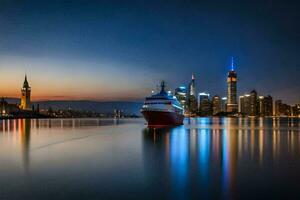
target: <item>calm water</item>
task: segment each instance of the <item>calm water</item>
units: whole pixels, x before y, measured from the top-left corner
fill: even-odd
[[[199,118],[185,120],[185,125],[170,129],[154,130],[145,129],[144,119],[119,120],[121,121],[92,119],[36,120],[18,120],[0,121],[0,199],[151,199],[237,199],[282,198],[300,199],[299,183],[300,179],[300,119],[244,119],[222,118]]]

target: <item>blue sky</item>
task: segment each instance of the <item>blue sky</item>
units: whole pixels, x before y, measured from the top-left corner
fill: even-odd
[[[136,100],[141,99],[153,89],[161,79],[166,80],[170,89],[189,82],[192,72],[196,75],[197,90],[226,96],[226,74],[230,66],[230,59],[233,55],[236,60],[236,69],[239,77],[238,90],[240,95],[255,88],[262,95],[272,95],[276,99],[280,98],[289,103],[300,102],[300,85],[299,80],[300,68],[299,53],[300,33],[298,22],[300,17],[298,11],[300,7],[297,2],[279,3],[272,1],[208,1],[204,2],[182,1],[107,1],[2,1],[0,8],[0,68],[2,76],[0,83],[0,95],[9,96],[18,96],[25,72],[27,73],[33,90],[33,99],[77,99],[116,100],[121,99]]]

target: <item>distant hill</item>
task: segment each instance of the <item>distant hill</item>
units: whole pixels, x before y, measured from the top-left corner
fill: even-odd
[[[20,104],[20,99],[18,98],[12,98],[8,97],[3,99],[6,99],[4,100],[11,104]]]
[[[103,113],[112,113],[114,109],[124,110],[123,111],[124,113],[129,114],[141,115],[140,113],[140,109],[144,103],[140,102],[122,102],[124,101],[116,102],[102,102],[83,100],[79,100],[81,101],[44,101],[34,102],[35,106],[39,103],[40,109],[47,109],[50,107],[53,109],[69,109],[87,111],[93,111]]]
[[[55,110],[60,109],[71,109],[81,111],[93,111],[101,113],[112,113],[114,109],[124,110],[123,111],[124,113],[129,114],[134,114],[139,116],[141,115],[140,110],[143,104],[142,102],[134,102],[118,101],[102,102],[98,101],[80,100],[66,100],[62,101],[56,100],[50,100],[46,101],[37,101],[33,102],[33,103],[35,107],[38,103],[40,107],[40,109],[47,109],[50,107]],[[16,98],[5,98],[5,100],[9,103],[20,103],[20,99]]]

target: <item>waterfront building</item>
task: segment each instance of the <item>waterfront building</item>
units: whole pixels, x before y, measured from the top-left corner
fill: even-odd
[[[222,97],[221,100],[221,112],[227,112],[227,97]]]
[[[281,100],[277,100],[276,102],[275,100],[275,116],[279,117],[282,116],[293,116],[294,114],[293,107],[284,103],[283,104]]]
[[[192,75],[192,79],[189,85],[189,88],[187,98],[187,104],[185,114],[187,114],[191,116],[192,116],[196,115],[198,107],[197,103],[196,94],[195,81],[195,77],[193,73]]]
[[[21,90],[21,100],[20,109],[27,110],[31,110],[31,97],[30,99],[31,93],[31,87],[30,87],[28,82],[27,79],[27,75],[25,75],[25,78],[22,89]]]
[[[122,118],[123,116],[123,110],[118,109],[114,109],[113,116],[115,118]]]
[[[282,100],[276,100],[275,103],[275,116],[280,116],[281,114],[281,110]]]
[[[262,116],[273,116],[273,100],[271,96],[269,95],[267,96],[259,96],[259,115]]]
[[[264,96],[259,96],[258,101],[258,106],[259,116],[265,116],[265,107],[264,100]]]
[[[241,115],[246,115],[246,116],[250,115],[251,109],[251,103],[250,103],[251,101],[250,94],[246,94],[244,95],[239,97],[239,111]]]
[[[291,106],[284,103],[280,100],[276,100],[278,101],[275,101],[275,116],[279,117],[280,116],[291,116],[292,114],[292,108]]]
[[[258,101],[257,94],[256,90],[252,90],[250,93],[250,109],[249,116],[257,116],[258,112]]]
[[[189,85],[189,95],[192,96],[196,96],[196,92],[195,81],[195,77],[193,73],[192,75],[192,79]]]
[[[273,98],[269,95],[264,98],[265,100],[265,116],[273,116]]]
[[[185,109],[185,114],[187,114],[191,116],[195,116],[197,114],[198,106],[196,97],[193,95],[191,96],[189,96],[187,100],[186,111]]]
[[[291,116],[292,111],[291,110],[291,106],[286,104],[282,104],[282,112],[284,116]]]
[[[237,96],[237,74],[234,69],[234,66],[233,59],[232,57],[231,65],[231,69],[228,73],[227,80],[227,112],[235,113],[238,111]]]
[[[19,108],[17,104],[11,104],[7,102],[4,98],[1,98],[0,103],[0,117],[6,117],[11,116],[11,113],[14,113],[19,111]]]
[[[257,116],[259,113],[260,105],[262,110],[265,110],[265,104],[263,100],[258,99],[257,92],[254,90],[253,90],[249,93],[251,94],[246,94],[242,96],[239,97],[239,111],[241,115],[250,116]],[[263,111],[264,113],[266,112],[264,111]]]
[[[279,100],[275,101],[275,115],[278,116],[290,116],[291,114],[291,106],[288,105],[282,102],[282,100]]]
[[[221,98],[219,96],[215,95],[212,99],[212,114],[215,115],[221,112]]]
[[[186,108],[187,96],[187,92],[188,92],[186,87],[185,86],[181,86],[175,89],[175,95],[177,99],[181,104],[184,108],[185,110]]]
[[[296,104],[291,107],[291,116],[296,117],[300,117],[300,103],[298,104]]]
[[[210,95],[207,93],[201,92],[203,93],[199,93],[198,96],[199,112],[201,116],[208,116],[212,114],[211,109],[211,103],[209,97]]]
[[[239,96],[238,110],[239,113],[242,113],[242,109],[244,108],[244,102],[245,96]]]
[[[3,117],[8,115],[8,109],[7,111],[8,107],[8,104],[4,99],[3,97],[0,102],[0,117]]]

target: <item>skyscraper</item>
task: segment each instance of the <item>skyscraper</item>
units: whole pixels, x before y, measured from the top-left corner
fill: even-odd
[[[231,65],[231,69],[228,73],[227,80],[227,112],[235,113],[238,111],[237,96],[237,74],[234,70],[234,64],[233,59],[232,57]]]
[[[175,95],[178,100],[182,105],[184,108],[185,110],[186,108],[187,94],[187,90],[185,86],[181,86],[175,89]]]
[[[221,112],[227,112],[227,97],[222,97],[221,102]]]
[[[187,99],[187,111],[186,113],[192,116],[192,115],[196,115],[198,105],[197,107],[196,91],[195,84],[195,78],[193,73],[192,75],[192,79],[189,85],[189,87]]]
[[[281,107],[282,101],[280,100],[276,100],[275,103],[275,116],[280,116],[281,114]]]
[[[269,95],[264,97],[265,109],[265,116],[273,116],[273,98]]]
[[[206,116],[211,115],[211,103],[209,97],[210,95],[207,93],[201,92],[203,93],[199,93],[198,97],[199,107],[199,111],[201,116]]]
[[[280,100],[276,100],[278,101],[275,101],[275,115],[278,116],[291,116],[292,110],[291,111],[291,106],[284,103]]]
[[[250,111],[249,116],[256,116],[258,113],[258,103],[257,94],[256,90],[252,90],[250,93]]]
[[[248,116],[273,116],[273,101],[271,96],[270,95],[266,96],[258,96],[256,90],[253,90],[249,93],[251,94],[246,94],[242,96],[239,97],[239,111],[241,115]]]
[[[192,75],[192,79],[189,85],[189,95],[191,96],[195,96],[196,97],[195,81],[195,77],[193,73]]]
[[[212,99],[212,114],[215,115],[221,112],[221,98],[219,96],[215,95]]]
[[[22,89],[21,90],[21,103],[20,108],[26,110],[31,110],[31,101],[30,97],[31,93],[31,88],[28,83],[27,79],[27,75],[25,75],[25,78]]]
[[[243,108],[244,108],[244,104],[245,96],[239,96],[238,111],[238,112],[242,114]]]
[[[250,115],[251,109],[251,99],[250,94],[246,94],[244,95],[239,97],[239,107],[240,107],[239,111],[242,115],[246,115],[246,116]]]
[[[273,114],[273,101],[271,96],[269,95],[267,96],[259,96],[259,102],[258,111],[260,116],[272,116]]]
[[[265,105],[264,100],[265,102],[264,96],[259,96],[258,101],[258,108],[259,116],[265,116]]]
[[[251,94],[246,94],[244,95],[239,97],[239,111],[242,115],[249,116],[257,116],[259,112],[259,105],[260,107],[259,101],[257,97],[257,92],[254,90],[253,90],[249,93]],[[264,109],[264,104],[261,104],[263,108],[261,109]]]

